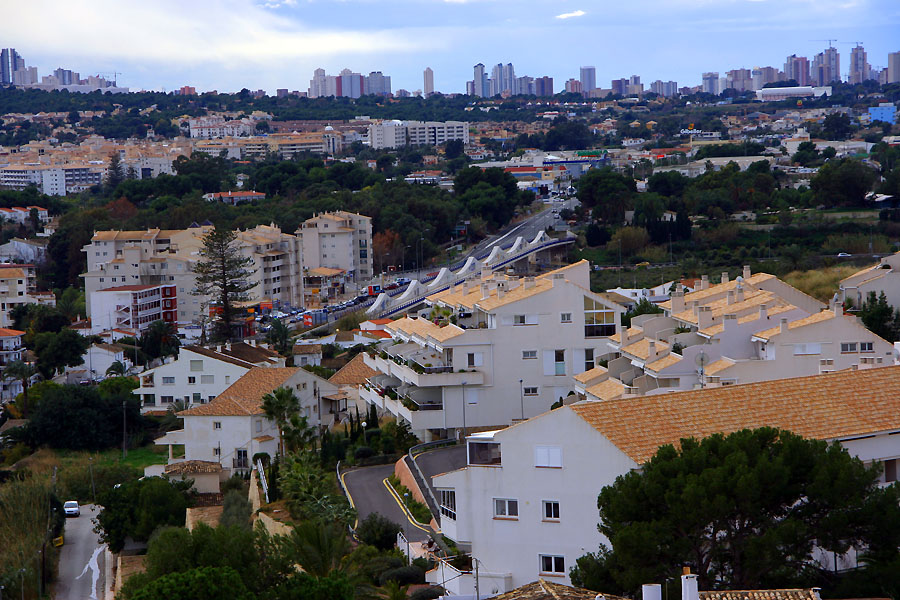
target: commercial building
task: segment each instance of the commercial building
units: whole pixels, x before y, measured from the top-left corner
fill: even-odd
[[[369,146],[374,149],[398,148],[408,145],[440,145],[452,140],[461,140],[465,145],[469,143],[469,122],[451,121],[443,122],[401,121],[394,120],[374,122],[368,126],[368,136]]]
[[[565,89],[566,93],[582,94],[582,85],[580,81],[575,79],[571,78],[565,82]]]
[[[474,72],[473,85],[473,92],[475,96],[480,97],[488,96],[490,92],[488,85],[488,79],[486,73],[484,64],[478,63],[473,68]]]
[[[535,95],[539,97],[548,97],[554,95],[554,91],[553,78],[548,76],[535,78]]]
[[[879,105],[875,107],[869,107],[868,112],[871,122],[876,120],[892,124],[897,124],[896,107],[893,103],[888,102],[886,103],[879,103]]]
[[[871,78],[871,74],[872,70],[870,65],[867,60],[867,54],[863,46],[858,45],[851,49],[849,75],[848,82],[852,84],[859,84]]]
[[[888,55],[887,80],[887,83],[900,83],[900,51],[896,52],[890,53]]]
[[[372,217],[344,211],[321,213],[302,223],[296,233],[302,252],[304,270],[311,271],[319,268],[336,269],[341,270],[356,281],[365,281],[373,276],[372,229]]]
[[[4,48],[0,50],[0,84],[7,85],[14,83],[14,76],[16,72],[25,69],[25,60],[18,54],[14,48]]]
[[[815,87],[807,86],[798,86],[794,87],[785,87],[765,88],[756,91],[757,99],[764,101],[778,101],[793,98],[799,98],[818,97],[824,95],[830,96],[832,92],[832,86]]]
[[[616,333],[623,308],[588,290],[590,269],[586,260],[536,277],[521,278],[487,273],[425,299],[439,317],[441,325],[425,318],[407,317],[384,326],[393,339],[382,343],[374,354],[365,356],[366,364],[378,372],[360,392],[363,399],[409,423],[413,431],[423,439],[468,428],[502,426],[548,411],[552,404],[568,397],[573,390],[570,376],[592,369],[605,350],[608,337]]]
[[[702,78],[701,91],[708,94],[717,95],[720,93],[719,78],[719,72],[707,72],[702,74]]]
[[[664,97],[673,97],[677,95],[677,88],[678,90],[677,82],[673,81],[669,81],[665,82],[660,80],[657,80],[651,83],[651,92]]]

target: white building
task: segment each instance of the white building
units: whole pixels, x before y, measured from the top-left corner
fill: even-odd
[[[181,347],[176,358],[167,360],[164,364],[140,373],[140,386],[132,392],[141,399],[142,412],[161,410],[165,411],[177,401],[182,401],[185,407],[208,403],[254,367],[284,367],[284,358],[268,348],[251,343],[240,342],[225,344],[209,348],[194,345]]]
[[[185,460],[199,460],[217,462],[233,472],[246,472],[250,467],[250,461],[256,453],[266,453],[274,457],[277,450],[277,429],[273,421],[266,416],[262,408],[263,397],[281,387],[291,388],[300,401],[300,415],[307,417],[310,427],[334,424],[336,415],[329,412],[332,402],[324,398],[338,392],[337,386],[301,368],[264,368],[254,367],[235,381],[213,400],[178,413],[184,420],[184,429],[170,432],[156,440],[156,444],[169,446],[172,463],[172,445],[185,445]]]
[[[296,234],[302,249],[303,265],[304,269],[311,270],[322,267],[342,270],[349,274],[357,281],[365,281],[373,276],[372,217],[343,211],[321,213],[302,223]]]
[[[22,338],[26,332],[18,330],[6,328],[0,328],[0,405],[14,399],[18,394],[22,392],[22,381],[16,378],[6,378],[2,373],[6,366],[13,362],[21,360],[24,349],[22,345]]]
[[[433,477],[441,507],[440,530],[462,547],[469,547],[481,566],[482,590],[494,585],[505,591],[545,576],[568,584],[568,571],[577,558],[609,542],[597,531],[597,496],[603,487],[647,462],[663,444],[678,444],[680,439],[766,426],[785,429],[807,438],[840,442],[850,453],[866,463],[883,463],[885,483],[896,481],[900,441],[900,401],[895,391],[900,382],[900,367],[888,367],[742,385],[727,389],[715,388],[605,402],[583,402],[561,408],[503,430],[468,437],[468,467]],[[471,593],[471,574],[449,583],[460,593]]]
[[[368,132],[369,145],[374,149],[396,148],[408,145],[440,145],[452,140],[460,140],[465,144],[469,144],[469,123],[456,121],[439,122],[403,121],[394,120],[392,121],[382,121],[370,124]]]
[[[884,291],[888,303],[895,308],[900,308],[900,253],[896,253],[889,256],[883,257],[878,264],[865,268],[842,280],[839,286],[839,292],[841,301],[858,309],[868,298],[869,294],[873,292],[878,296]]]
[[[72,369],[66,370],[85,370],[91,374],[90,380],[95,380],[99,378],[104,378],[108,369],[116,362],[120,362],[127,370],[131,367],[132,363],[126,354],[125,348],[116,344],[100,343],[93,343],[88,349],[82,357],[82,363]]]
[[[404,318],[384,326],[394,339],[382,343],[373,355],[366,355],[366,364],[378,372],[361,391],[363,399],[409,422],[413,431],[425,438],[452,430],[501,426],[543,413],[573,391],[571,376],[595,368],[595,361],[607,353],[607,340],[617,331],[623,309],[589,290],[590,267],[586,260],[536,277],[520,278],[488,274],[426,298],[433,307],[432,317],[443,324],[423,318]]]
[[[173,324],[177,321],[177,307],[176,288],[174,284],[158,285],[123,285],[96,290],[87,297],[88,305],[87,310],[92,319],[93,330],[99,332],[121,327],[136,329],[142,333],[155,321],[161,320]]]
[[[8,242],[0,246],[0,261],[7,262],[17,261],[26,263],[43,264],[46,258],[46,254],[49,238],[35,238],[31,239],[13,238]]]
[[[23,304],[44,304],[55,307],[55,295],[51,292],[42,292],[37,290],[36,281],[36,268],[34,264],[0,264],[0,327],[9,327],[14,323],[10,317],[10,311],[18,305]]]

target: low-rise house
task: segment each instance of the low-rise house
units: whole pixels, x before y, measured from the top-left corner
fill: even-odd
[[[322,360],[322,344],[317,343],[313,344],[296,344],[293,349],[294,363],[295,366],[320,365]]]
[[[74,368],[78,370],[87,370],[91,375],[90,380],[102,378],[106,375],[107,371],[114,363],[119,362],[124,366],[126,370],[130,368],[132,364],[126,355],[126,349],[122,346],[116,344],[102,343],[93,343],[83,355],[81,364]]]
[[[842,280],[839,285],[840,300],[847,306],[858,308],[866,301],[870,293],[874,292],[878,297],[883,291],[889,304],[894,307],[900,307],[900,253],[896,253],[883,257],[878,264],[865,268]]]
[[[357,408],[363,414],[367,407],[366,402],[361,399],[360,388],[368,383],[369,378],[376,376],[378,372],[366,365],[363,353],[358,354],[329,378],[329,382],[338,386],[339,393],[343,395],[345,409]]]
[[[597,531],[597,497],[601,489],[621,475],[640,468],[665,444],[677,445],[681,439],[769,426],[787,430],[807,438],[838,442],[865,463],[883,466],[882,483],[895,482],[900,446],[900,397],[894,392],[900,384],[900,366],[851,370],[805,377],[598,402],[581,402],[560,408],[502,430],[473,434],[467,438],[468,467],[432,477],[439,503],[441,532],[463,548],[469,548],[481,565],[482,585],[507,585],[501,592],[546,576],[567,584],[569,569],[584,553],[609,542]]]

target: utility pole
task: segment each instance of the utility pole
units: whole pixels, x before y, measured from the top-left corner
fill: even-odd
[[[123,399],[122,407],[123,405],[123,428],[122,447],[123,459],[127,457],[127,432],[126,413],[126,409],[127,401]]]
[[[524,398],[523,379],[519,379],[520,387],[520,399],[522,419],[523,421],[525,420],[524,415]]]
[[[479,575],[479,567],[477,558],[473,557],[473,559],[475,570],[475,600],[480,600]]]
[[[96,502],[96,493],[94,479],[93,472],[92,468],[93,456],[89,456],[89,468],[91,480],[92,490],[92,499],[95,504]]]

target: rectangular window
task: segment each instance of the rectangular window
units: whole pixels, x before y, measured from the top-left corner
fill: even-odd
[[[533,359],[537,359],[537,350],[523,350],[522,353],[522,359],[526,360]]]
[[[439,495],[440,511],[441,515],[452,520],[456,520],[456,501],[455,490],[439,490]]]
[[[221,422],[216,421],[213,424],[214,429],[219,430],[223,427],[221,427]]]
[[[199,372],[203,371],[203,360],[190,360],[190,372]]]
[[[502,499],[494,498],[494,517],[511,518],[518,518],[518,502],[514,499]]]
[[[841,352],[844,353],[853,353],[857,351],[857,344],[854,342],[843,342],[840,344]]]
[[[493,442],[474,442],[470,441],[468,444],[468,465],[501,465],[501,444]]]
[[[164,376],[163,378],[162,376],[162,384],[165,385],[174,385],[175,383],[175,378],[174,376],[170,376],[168,377]]]
[[[543,503],[543,516],[544,520],[559,520],[560,518],[559,502],[555,501],[545,500]]]
[[[565,349],[561,350],[554,350],[554,375],[566,375],[565,362]]]
[[[534,396],[538,395],[538,387],[524,387],[523,390],[524,395],[529,396]]]
[[[188,379],[188,384],[191,385],[196,384],[196,377],[194,376],[189,376]]]
[[[525,325],[526,323],[526,316],[524,315],[514,315],[514,325]]]
[[[874,347],[873,342],[861,342],[860,345],[860,352],[872,352],[874,351]]]
[[[483,353],[479,352],[472,353],[467,353],[467,365],[469,368],[483,366]]]
[[[821,344],[817,343],[808,343],[804,344],[794,344],[793,351],[793,355],[817,355],[821,354]]]
[[[565,574],[565,560],[563,556],[551,555],[540,555],[539,558],[541,572],[547,574]]]
[[[161,396],[160,399],[162,404],[168,404],[173,403],[175,397],[171,396]]]
[[[199,393],[193,393],[192,400],[193,398],[193,402],[197,403],[201,403],[202,401],[202,397],[201,393],[197,392]]]
[[[220,456],[220,448],[217,447],[213,449],[214,456]]]
[[[560,468],[563,466],[562,461],[562,449],[558,446],[535,446],[535,467]]]
[[[585,337],[604,337],[614,335],[616,331],[616,316],[615,311],[608,309],[600,303],[588,297],[584,297],[585,329]]]
[[[584,366],[585,371],[589,371],[595,367],[594,356],[594,348],[584,349],[585,361],[585,368]]]
[[[884,469],[885,482],[889,483],[897,481],[897,459],[891,459],[883,461]]]
[[[256,430],[257,434],[262,432],[262,420],[258,418],[255,422]]]
[[[213,384],[214,382],[214,375],[201,375],[201,383],[204,384]]]
[[[560,318],[561,323],[571,323],[572,321],[572,313],[561,313]]]

